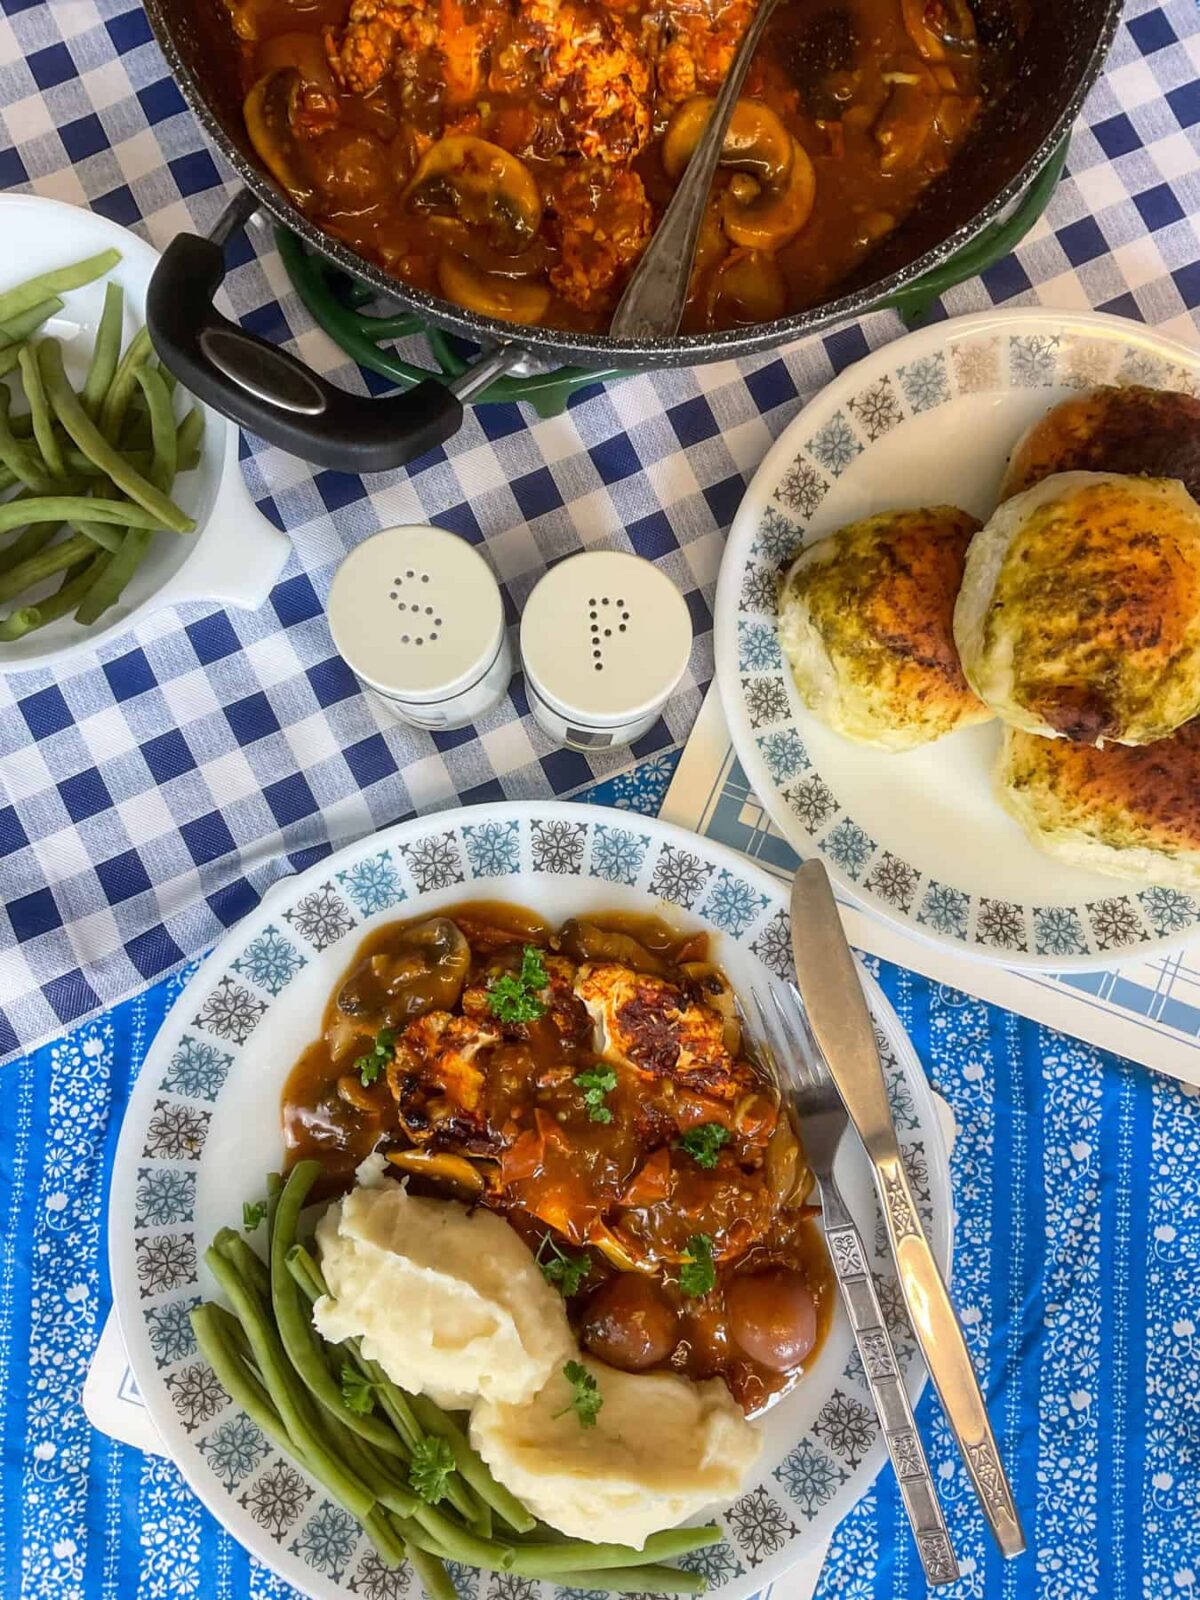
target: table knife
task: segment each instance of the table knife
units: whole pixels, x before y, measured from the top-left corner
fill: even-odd
[[[825,868],[816,860],[804,863],[795,874],[791,898],[792,945],[799,987],[810,1026],[871,1163],[904,1299],[915,1334],[983,1510],[1003,1555],[1010,1559],[1025,1551],[1025,1539],[964,1337],[938,1266],[926,1239],[901,1156],[870,1015]]]

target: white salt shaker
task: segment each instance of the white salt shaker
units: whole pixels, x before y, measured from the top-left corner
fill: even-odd
[[[476,549],[458,535],[431,526],[415,525],[390,528],[362,542],[344,559],[333,579],[327,613],[336,648],[358,678],[399,718],[420,728],[453,729],[478,720],[502,699],[512,675],[512,657],[507,638],[500,588],[489,566]]]
[[[631,743],[650,728],[687,666],[692,642],[691,618],[683,596],[660,570],[643,558],[622,552],[597,551],[579,554],[552,567],[534,589],[525,606],[520,629],[520,647],[531,711],[541,728],[556,742],[584,751]]]

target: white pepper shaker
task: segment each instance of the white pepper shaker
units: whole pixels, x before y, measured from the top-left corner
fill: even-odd
[[[426,729],[455,729],[480,719],[503,698],[513,671],[499,586],[489,565],[474,547],[458,535],[432,526],[411,525],[387,529],[361,543],[346,556],[334,576],[327,613],[336,648],[359,679],[400,719]]]
[[[651,727],[686,668],[692,643],[691,617],[682,595],[659,569],[643,558],[623,552],[599,551],[578,554],[552,567],[538,583],[525,605],[520,632],[520,647],[531,711],[541,728],[556,742],[585,751],[632,743]]]

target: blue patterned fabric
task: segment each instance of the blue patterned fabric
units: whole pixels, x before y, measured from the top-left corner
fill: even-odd
[[[294,552],[267,605],[254,612],[168,611],[52,679],[46,672],[0,680],[0,855],[8,913],[0,916],[0,1058],[39,1043],[168,973],[215,941],[287,869],[308,863],[341,839],[450,802],[563,795],[613,771],[623,758],[555,750],[532,721],[521,681],[480,728],[429,736],[381,719],[333,650],[322,606],[334,569],[349,547],[384,525],[431,520],[485,545],[503,583],[511,622],[549,561],[600,542],[654,559],[687,597],[697,638],[687,675],[638,754],[668,749],[686,735],[712,673],[711,606],[722,534],[769,443],[830,376],[902,330],[895,314],[882,313],[755,360],[633,378],[580,391],[563,417],[540,420],[516,403],[474,408],[458,436],[400,473],[364,479],[312,470],[253,439],[244,440],[246,482],[262,511],[293,538]],[[1095,306],[1193,338],[1200,291],[1195,134],[1200,114],[1195,58],[1200,19],[1192,0],[1130,0],[1107,73],[1090,96],[1049,211],[1017,253],[947,295],[938,315],[1021,302]],[[0,0],[0,183],[83,204],[163,245],[183,227],[209,228],[228,200],[230,176],[207,145],[132,0]],[[252,330],[293,347],[340,383],[361,390],[369,381],[316,331],[287,281],[267,228],[234,241],[226,286],[234,311]],[[848,446],[832,434],[824,443],[831,462]]]
[[[1191,1600],[1200,1570],[1200,1094],[889,966],[874,969],[959,1122],[952,1167],[958,1213],[954,1286],[1029,1537],[1029,1554],[1004,1568],[992,1549],[937,1405],[927,1393],[918,1412],[965,1575],[952,1595],[1055,1600]],[[135,1074],[182,980],[174,977],[8,1069],[0,1134],[0,1564],[7,1600],[211,1600],[279,1600],[294,1593],[225,1536],[166,1461],[121,1446],[89,1428],[79,1395],[110,1301],[104,1246],[104,1206],[120,1118]],[[915,1600],[927,1594],[888,1467],[836,1533],[818,1592],[821,1600]],[[491,1579],[480,1600],[512,1600],[519,1592]],[[654,781],[623,799],[653,808]]]

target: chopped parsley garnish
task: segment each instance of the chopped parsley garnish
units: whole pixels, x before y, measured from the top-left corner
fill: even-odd
[[[540,992],[548,986],[549,978],[540,949],[525,945],[519,974],[506,973],[493,980],[488,989],[488,1006],[493,1016],[505,1023],[522,1023],[535,1021],[543,1015],[547,1008],[539,997]]]
[[[409,1477],[412,1488],[427,1504],[436,1505],[445,1495],[448,1478],[455,1469],[455,1461],[450,1446],[444,1438],[429,1435],[419,1440],[413,1450]]]
[[[579,1361],[568,1361],[561,1371],[571,1386],[573,1394],[567,1405],[559,1412],[553,1415],[557,1418],[574,1409],[581,1427],[588,1428],[596,1424],[597,1415],[603,1404],[603,1399],[599,1392],[596,1377]]]
[[[348,1363],[343,1363],[340,1374],[342,1400],[347,1409],[358,1415],[366,1415],[372,1411],[374,1404],[373,1386],[368,1379]]]
[[[355,1067],[364,1086],[369,1086],[376,1081],[392,1056],[395,1044],[396,1034],[394,1029],[386,1027],[377,1032],[371,1051],[357,1058]]]
[[[681,1288],[686,1295],[698,1298],[707,1294],[715,1285],[716,1275],[713,1257],[713,1241],[708,1235],[696,1234],[689,1238],[682,1262],[679,1279]]]
[[[680,1147],[693,1158],[700,1167],[710,1170],[716,1166],[720,1149],[727,1143],[730,1137],[729,1130],[719,1123],[710,1122],[693,1127],[683,1134],[679,1142]]]
[[[242,1210],[243,1214],[243,1227],[246,1232],[253,1232],[265,1218],[267,1211],[267,1204],[265,1200],[255,1202],[244,1202]]]
[[[558,1289],[564,1298],[569,1298],[578,1292],[589,1271],[590,1263],[586,1255],[570,1253],[561,1249],[548,1231],[543,1237],[535,1258],[546,1281]],[[548,1248],[550,1252],[549,1256],[544,1255]]]
[[[612,1112],[605,1103],[605,1097],[617,1087],[617,1077],[615,1071],[607,1067],[598,1067],[592,1071],[577,1074],[573,1080],[583,1091],[584,1104],[587,1109],[589,1120],[600,1123],[612,1122]]]

